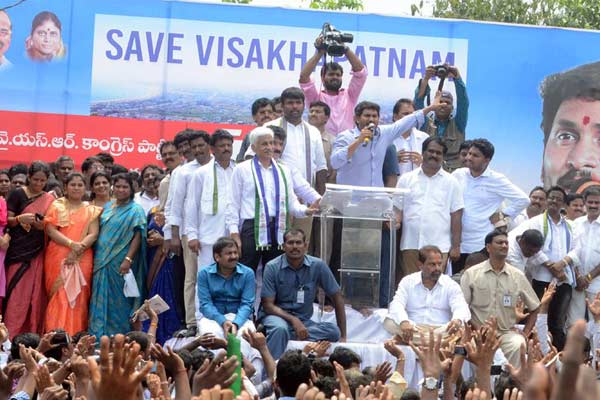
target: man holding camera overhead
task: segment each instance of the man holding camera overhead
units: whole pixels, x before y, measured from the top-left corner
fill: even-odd
[[[432,115],[428,115],[420,129],[431,136],[436,135],[444,138],[448,149],[445,159],[445,169],[450,172],[462,166],[459,160],[460,147],[465,139],[465,133],[468,117],[469,102],[465,84],[460,75],[458,68],[445,64],[444,65],[428,66],[426,70],[425,75],[420,81],[415,93],[414,105],[416,109],[423,109],[426,97],[430,98],[430,93],[429,80],[434,77],[440,79],[453,78],[457,100],[456,105],[456,109],[454,115],[453,95],[447,91],[441,91],[441,107],[436,110]],[[437,90],[442,90],[439,86]]]
[[[305,103],[308,108],[314,101],[324,101],[331,109],[330,117],[326,125],[326,130],[334,136],[343,131],[354,128],[354,109],[367,78],[367,69],[353,51],[341,42],[337,43],[338,50],[343,46],[344,54],[352,66],[350,83],[347,89],[342,89],[343,67],[338,63],[333,61],[325,63],[321,69],[321,79],[323,90],[317,91],[315,83],[311,78],[311,74],[320,60],[328,53],[332,55],[327,44],[331,42],[323,39],[326,35],[338,32],[327,23],[323,31],[315,41],[316,53],[306,62],[301,71],[299,80],[300,86],[305,95]]]

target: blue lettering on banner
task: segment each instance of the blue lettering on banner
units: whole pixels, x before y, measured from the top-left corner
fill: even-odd
[[[245,41],[242,37],[204,36],[199,34],[195,36],[198,64],[203,67],[213,63],[220,67],[225,65],[231,68],[244,68],[248,69],[294,71],[300,68],[306,63],[309,53],[309,43],[283,40],[270,40],[263,42],[258,37]],[[426,66],[444,63],[455,65],[455,53],[436,50],[426,53],[421,48],[410,52],[407,49],[357,45],[354,50],[356,55],[375,77],[382,76],[389,78],[413,79],[425,74]],[[104,53],[109,60],[141,61],[158,62],[161,53],[166,45],[166,63],[181,64],[185,61],[180,56],[184,34],[178,33],[159,33],[131,31],[128,35],[117,29],[107,30],[106,38],[111,48]],[[333,58],[337,62],[343,62],[348,59],[344,56]],[[322,65],[322,57],[317,65]]]
[[[107,41],[115,48],[115,54],[109,50],[105,52],[107,58],[111,60],[119,60],[123,54],[123,50],[119,43],[114,39],[114,36],[119,37],[123,37],[123,32],[117,29],[112,29],[107,32]]]

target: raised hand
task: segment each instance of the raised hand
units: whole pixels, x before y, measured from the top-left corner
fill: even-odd
[[[155,344],[151,346],[151,353],[152,357],[163,364],[166,369],[173,377],[178,371],[185,370],[185,365],[183,360],[167,345],[166,350],[159,344]]]
[[[239,362],[235,356],[225,360],[226,352],[220,352],[212,361],[206,360],[194,375],[192,382],[192,391],[193,395],[199,395],[202,389],[209,389],[217,385],[221,385],[221,387],[228,387],[234,382],[237,377],[236,369],[239,364]]]
[[[109,356],[110,339],[106,336],[102,336],[100,344],[100,367],[93,357],[88,357],[88,362],[90,370],[92,386],[96,400],[113,400],[117,399],[130,400],[137,400],[137,392],[139,385],[149,372],[153,364],[152,362],[147,362],[140,371],[136,371],[136,366],[141,359],[140,352],[140,347],[136,342],[133,345],[125,344],[125,337],[119,333],[114,339],[114,345],[112,357]]]

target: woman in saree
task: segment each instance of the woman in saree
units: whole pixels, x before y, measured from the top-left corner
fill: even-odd
[[[143,209],[133,201],[134,195],[133,182],[131,176],[127,173],[121,173],[113,176],[113,192],[115,199],[106,204],[100,219],[100,231],[95,249],[92,285],[92,293],[90,305],[89,333],[98,337],[130,331],[130,316],[143,304],[146,269],[146,228],[146,219]],[[124,288],[126,276],[130,271],[133,275],[140,293],[140,297],[125,297]]]
[[[170,309],[158,315],[158,325],[156,333],[156,343],[164,344],[165,341],[173,336],[173,333],[179,329],[181,325],[177,312],[174,293],[173,275],[173,271],[175,260],[163,247],[164,240],[161,221],[165,219],[158,210],[158,206],[151,209],[149,215],[147,245],[148,275],[146,281],[146,286],[149,299],[158,294],[169,306]],[[148,319],[144,325],[146,332],[150,322]]]
[[[41,333],[43,328],[43,322],[46,305],[46,297],[43,280],[43,263],[45,240],[43,219],[46,212],[51,203],[55,200],[53,196],[43,191],[50,174],[49,166],[41,161],[34,161],[29,168],[27,185],[10,191],[7,201],[9,233],[11,237],[5,260],[7,285],[3,308],[4,321],[10,333],[11,338],[19,334],[29,332]]]
[[[65,196],[54,201],[46,213],[45,221],[46,233],[51,240],[47,245],[44,263],[45,285],[48,301],[44,327],[46,332],[61,328],[71,335],[87,329],[88,321],[88,308],[91,291],[93,264],[93,255],[92,246],[98,237],[99,227],[99,216],[103,209],[95,206],[81,200],[85,194],[85,179],[81,173],[70,173],[65,182],[66,187]]]

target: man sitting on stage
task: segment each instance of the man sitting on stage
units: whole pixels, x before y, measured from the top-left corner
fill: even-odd
[[[286,253],[269,262],[266,266],[263,277],[261,322],[265,326],[267,334],[267,343],[270,351],[274,358],[278,359],[284,352],[290,339],[314,341],[326,340],[331,342],[346,341],[346,318],[342,293],[331,271],[324,261],[306,254],[308,246],[304,232],[298,229],[293,229],[285,233],[283,248]],[[319,287],[323,289],[326,295],[332,298],[335,309],[337,326],[331,323],[324,322],[318,323],[311,320],[313,312],[313,303]]]
[[[414,332],[431,327],[440,327],[445,325],[445,331],[450,333],[460,327],[462,323],[470,320],[471,316],[469,309],[459,285],[443,273],[444,268],[442,251],[437,246],[425,246],[419,250],[418,257],[421,271],[408,275],[401,280],[393,300],[390,304],[387,317],[384,322],[384,328],[389,332],[400,336],[403,342],[407,344],[412,340]]]

